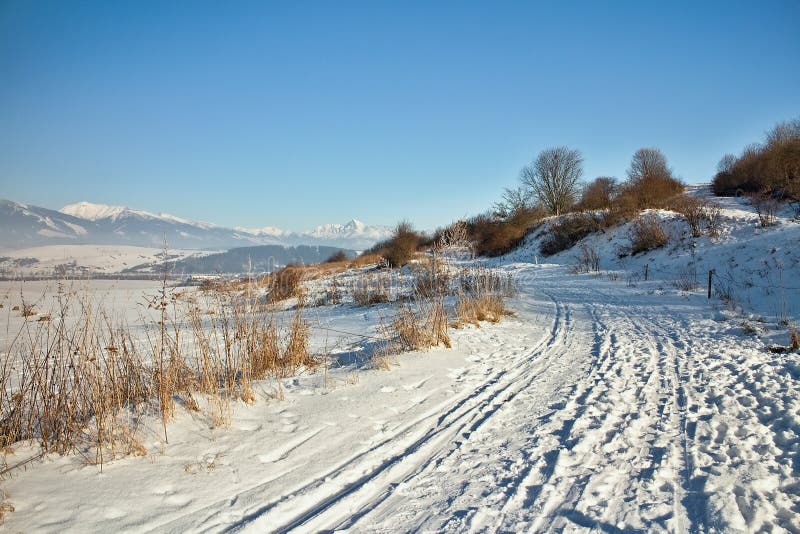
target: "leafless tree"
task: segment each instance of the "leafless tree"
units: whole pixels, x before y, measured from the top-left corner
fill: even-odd
[[[460,220],[453,223],[444,230],[436,241],[433,248],[435,253],[439,254],[445,257],[465,257],[470,258],[474,256],[473,246],[469,237],[469,230],[466,221]]]
[[[673,177],[672,172],[663,153],[658,148],[641,148],[634,154],[630,167],[627,172],[628,178],[626,188],[636,201],[638,209],[644,209],[662,207],[673,197],[683,191],[683,185],[680,181]]]
[[[512,217],[517,213],[530,206],[531,202],[531,195],[529,190],[524,187],[519,187],[515,188],[506,188],[502,196],[502,200],[494,204],[493,209],[493,213],[495,217],[506,220]]]
[[[766,146],[769,147],[779,145],[800,139],[800,118],[779,123],[766,133]]]
[[[657,148],[640,148],[634,155],[630,167],[627,172],[630,182],[636,182],[650,178],[656,178],[671,177],[671,172],[667,164],[666,156]]]
[[[717,165],[717,173],[730,173],[736,164],[737,158],[734,154],[726,154],[722,157]]]
[[[521,172],[521,181],[539,200],[542,205],[552,213],[558,215],[566,212],[574,204],[578,189],[578,181],[582,174],[582,156],[579,151],[563,146],[543,150],[533,163],[523,168]]]

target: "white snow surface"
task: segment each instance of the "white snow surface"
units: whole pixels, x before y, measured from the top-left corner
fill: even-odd
[[[125,245],[46,245],[21,249],[0,249],[0,257],[10,258],[10,260],[0,261],[0,268],[4,268],[11,274],[20,276],[35,275],[51,276],[57,266],[67,264],[85,268],[94,273],[113,274],[143,264],[157,264],[162,261],[163,248],[131,246]],[[169,255],[180,258],[211,253],[206,251],[174,249],[169,251]],[[16,267],[9,265],[15,259],[34,258],[39,261],[26,266]]]
[[[58,210],[62,213],[76,217],[93,221],[107,219],[114,221],[126,217],[136,217],[146,219],[158,219],[170,222],[174,222],[194,226],[205,229],[214,228],[217,226],[210,223],[193,221],[165,213],[152,213],[144,210],[134,209],[124,206],[118,206],[92,203],[85,201],[67,205]]]
[[[536,262],[537,238],[533,235],[519,251],[490,263],[514,276],[519,291],[509,304],[517,313],[499,324],[453,331],[453,348],[401,355],[392,371],[369,370],[357,364],[364,343],[352,339],[332,356],[328,372],[284,379],[285,399],[276,399],[274,383],[260,383],[255,405],[235,404],[229,428],[212,429],[205,417],[179,409],[165,444],[157,421],[143,422],[148,457],[128,457],[92,467],[79,455],[51,455],[4,480],[3,487],[16,511],[6,516],[4,528],[11,532],[309,532],[328,531],[377,532],[754,532],[797,532],[800,524],[800,353],[775,354],[766,350],[766,342],[787,342],[787,326],[758,316],[769,311],[774,299],[754,286],[738,293],[748,299],[735,307],[707,299],[703,289],[677,290],[665,276],[631,280],[646,261],[666,272],[688,262],[683,244],[612,265],[624,229],[587,239],[602,251],[603,275],[569,273],[574,251]],[[733,277],[748,273],[759,285],[769,277],[757,274],[761,261],[781,257],[785,280],[799,280],[795,249],[784,255],[800,235],[798,224],[783,218],[777,227],[762,231],[743,219],[749,208],[731,200],[725,231],[720,238],[696,240],[694,260],[715,263],[734,255]],[[315,308],[316,324],[350,332],[373,333],[389,308],[342,305]],[[35,448],[21,443],[7,459],[9,464],[28,458]],[[745,334],[743,320],[759,325],[759,335]],[[796,326],[798,314],[789,310],[786,320]],[[661,213],[679,232],[681,223]]]

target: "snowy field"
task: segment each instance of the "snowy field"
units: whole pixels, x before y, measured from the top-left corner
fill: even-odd
[[[69,272],[77,272],[82,270],[88,273],[108,274],[121,272],[138,266],[158,264],[164,252],[163,248],[116,245],[48,245],[19,249],[0,249],[0,269],[6,277],[11,278],[30,276],[58,276],[58,271],[66,266]],[[168,250],[169,255],[180,259],[197,255],[205,255],[211,253],[197,250]],[[38,260],[32,263],[32,259]],[[22,260],[21,266],[18,260]]]
[[[255,404],[233,403],[229,428],[214,428],[204,415],[179,408],[165,443],[157,420],[142,425],[147,456],[116,459],[99,468],[78,455],[51,455],[5,477],[3,488],[16,511],[7,515],[3,527],[10,532],[308,532],[342,530],[357,532],[538,532],[542,531],[613,532],[797,532],[800,524],[800,353],[770,353],[768,345],[787,345],[789,327],[798,325],[798,298],[790,296],[790,281],[799,280],[800,224],[785,218],[773,229],[757,229],[745,204],[732,199],[724,207],[727,219],[721,237],[687,240],[680,222],[667,213],[659,215],[674,228],[675,238],[667,248],[618,261],[625,227],[586,239],[601,253],[601,273],[573,274],[574,249],[537,263],[538,238],[534,235],[515,253],[490,263],[513,276],[519,292],[508,304],[517,314],[496,324],[451,331],[453,348],[401,354],[390,372],[369,369],[358,356],[370,343],[356,334],[373,335],[391,311],[388,305],[357,307],[347,304],[309,309],[315,345],[333,347],[325,370],[281,380],[281,395],[273,382],[258,383]],[[738,282],[734,300],[706,299],[702,273],[723,263]],[[701,273],[698,287],[686,290],[669,273],[684,275],[690,267]],[[34,447],[20,444],[5,460],[11,465],[32,455]],[[646,263],[651,266],[648,281],[637,275]],[[128,288],[134,297],[143,287]]]

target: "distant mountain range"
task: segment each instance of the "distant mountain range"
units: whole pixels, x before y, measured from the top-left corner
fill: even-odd
[[[227,228],[204,222],[198,222],[163,213],[158,214],[126,207],[82,202],[68,205],[57,211],[0,199],[0,247],[15,248],[60,244],[124,245],[151,247],[163,247],[165,235],[168,247],[173,248],[210,250],[263,245],[280,245],[284,246],[311,245],[337,247],[361,251],[392,234],[389,227],[368,225],[354,219],[345,224],[326,224],[307,232],[294,232],[272,227],[254,229],[240,228]]]

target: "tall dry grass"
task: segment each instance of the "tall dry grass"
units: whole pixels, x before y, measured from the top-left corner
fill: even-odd
[[[232,400],[254,401],[253,381],[283,378],[320,363],[309,351],[309,328],[300,307],[287,325],[281,325],[273,314],[260,312],[255,292],[216,291],[187,298],[164,286],[149,301],[150,315],[142,317],[141,325],[130,325],[106,312],[102,304],[94,304],[88,296],[59,291],[50,322],[26,321],[0,358],[0,448],[22,440],[34,440],[46,452],[80,452],[91,463],[100,463],[119,454],[142,454],[146,450],[137,437],[139,420],[145,415],[157,415],[163,423],[164,440],[168,440],[168,424],[179,402],[192,411],[203,408],[213,426],[223,426],[229,419]]]

